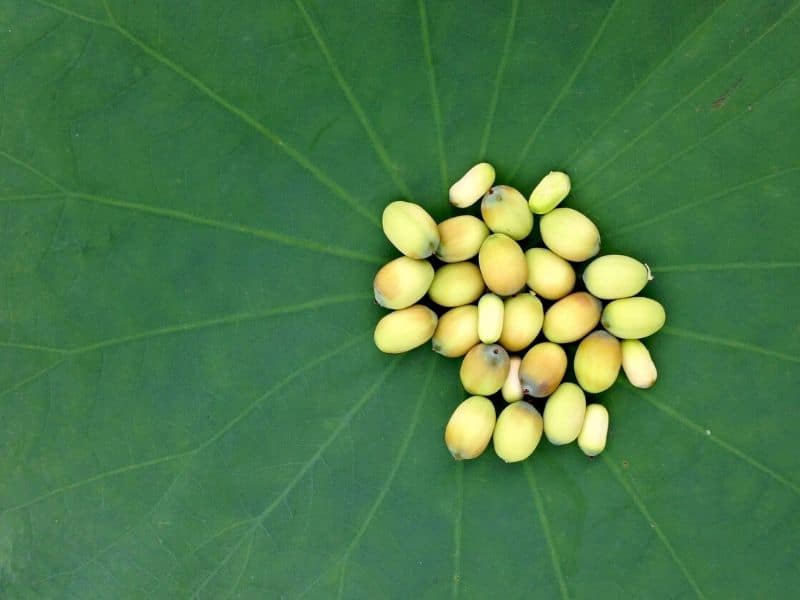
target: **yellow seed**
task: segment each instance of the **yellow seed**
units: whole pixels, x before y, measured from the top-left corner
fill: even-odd
[[[541,330],[544,317],[544,310],[541,302],[532,292],[523,292],[505,300],[505,310],[502,331],[499,339],[501,345],[509,351],[514,352],[521,351],[532,343]]]
[[[375,300],[381,306],[391,309],[400,309],[408,307],[420,300],[427,292],[433,279],[434,273],[433,267],[428,261],[415,259],[403,256],[393,260],[382,267],[375,276],[373,284]]]
[[[430,309],[422,305],[416,305],[392,312],[383,317],[378,323],[374,332],[374,341],[377,347],[383,352],[392,354],[405,352],[424,344],[432,337],[437,325],[437,315]]]
[[[577,381],[586,392],[593,393],[600,393],[611,387],[617,379],[622,361],[622,355],[619,340],[605,331],[595,331],[582,340],[577,348],[574,360],[574,369]]]
[[[526,251],[526,259],[528,267],[528,274],[527,285],[538,295],[549,300],[557,300],[564,297],[572,291],[576,279],[575,272],[570,263],[548,249],[542,248],[532,248]]]
[[[585,395],[579,386],[573,383],[562,383],[547,400],[543,415],[545,435],[552,444],[557,445],[569,444],[577,439],[583,426],[586,408]]]
[[[499,391],[506,379],[510,366],[510,361],[507,352],[499,345],[478,344],[469,351],[464,358],[460,370],[460,379],[465,390],[472,394],[488,396]]]
[[[559,385],[567,369],[567,356],[562,347],[552,342],[543,342],[533,346],[524,356],[519,368],[519,375],[524,394],[539,398],[548,397]]]
[[[586,409],[584,421],[578,439],[578,444],[583,453],[591,457],[598,455],[605,449],[609,422],[609,416],[605,407],[599,404],[590,404]]]
[[[637,339],[649,336],[661,329],[665,321],[665,312],[663,306],[655,300],[643,297],[634,297],[615,300],[607,304],[602,314],[602,324],[607,330],[618,338],[627,339]]]
[[[440,318],[431,342],[433,351],[447,357],[457,357],[465,355],[472,347],[479,343],[478,332],[478,308],[473,305],[465,305],[448,310]]]
[[[558,343],[570,343],[578,340],[594,329],[600,319],[602,305],[599,300],[585,292],[575,292],[565,297],[554,304],[545,312],[543,327],[543,333],[548,340]]]
[[[439,236],[438,229],[434,220],[420,205],[403,201],[395,201],[386,206],[383,212],[382,219],[383,231],[391,243],[403,254],[409,257],[419,259],[426,258],[435,252],[439,244]]]
[[[649,268],[644,264],[633,258],[622,255],[606,255],[594,259],[586,268],[583,273],[583,280],[589,292],[600,299],[616,299],[629,297],[638,294],[652,278]]]
[[[556,171],[552,171],[539,182],[532,192],[529,199],[529,207],[532,212],[538,214],[550,213],[570,192],[571,184],[569,176],[565,173]]]
[[[478,333],[481,343],[490,344],[497,342],[503,329],[504,317],[504,304],[502,299],[498,296],[491,293],[487,293],[482,296],[478,304]]]
[[[489,234],[489,230],[485,223],[473,215],[461,215],[444,220],[438,226],[440,240],[436,255],[440,260],[447,263],[466,261],[477,255],[481,245]]]
[[[472,205],[480,199],[491,187],[494,182],[495,176],[495,170],[491,164],[483,162],[476,165],[469,169],[464,176],[451,186],[449,193],[450,203],[459,208],[464,208]]]
[[[496,455],[507,463],[518,462],[526,459],[534,452],[542,436],[543,426],[542,418],[538,411],[530,404],[526,402],[516,402],[503,409],[496,422],[493,437],[493,444]]]
[[[518,356],[510,357],[510,365],[508,374],[501,390],[501,394],[505,401],[509,403],[518,401],[523,398],[523,392],[519,377],[519,369],[521,360]]]
[[[571,208],[558,208],[547,214],[540,220],[540,230],[543,241],[548,248],[563,258],[575,262],[582,262],[596,255],[600,248],[600,234],[594,223],[583,214]]]
[[[454,459],[459,460],[476,458],[485,450],[492,436],[496,420],[496,413],[492,402],[485,397],[477,396],[472,396],[463,401],[455,410],[448,421],[445,432],[445,439],[446,445]]]
[[[493,233],[504,233],[515,240],[521,240],[529,235],[533,227],[533,216],[523,195],[513,187],[502,185],[493,186],[484,196],[481,205],[481,212],[483,219]]]
[[[646,389],[653,386],[657,378],[657,370],[649,352],[642,342],[636,339],[623,340],[621,344],[622,360],[622,366],[626,376],[630,383],[636,387]]]
[[[492,234],[486,238],[479,251],[479,258],[480,270],[487,287],[492,291],[502,296],[508,296],[514,294],[524,287],[527,279],[527,265],[524,254],[518,243],[504,234]]]
[[[446,264],[436,271],[428,293],[431,299],[440,306],[453,307],[471,303],[479,298],[484,289],[484,283],[479,269],[475,264],[468,262]]]

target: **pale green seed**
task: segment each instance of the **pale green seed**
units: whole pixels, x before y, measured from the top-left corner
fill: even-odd
[[[411,202],[395,201],[386,206],[382,215],[382,224],[384,233],[389,240],[401,253],[412,258],[419,259],[426,258],[435,252],[439,244],[439,235],[435,220],[420,206]]]
[[[544,409],[543,417],[545,435],[552,444],[557,445],[569,444],[577,439],[583,426],[586,408],[585,394],[577,384],[565,382],[561,384],[548,399]]]
[[[552,251],[567,260],[575,262],[582,262],[596,255],[600,248],[600,234],[594,223],[583,214],[571,208],[558,208],[543,216],[540,222],[540,230],[543,242]]]
[[[479,269],[475,264],[468,262],[462,262],[443,265],[435,272],[434,277],[428,292],[429,296],[433,301],[441,306],[448,307],[460,306],[474,302],[480,297],[484,289],[484,282]]]
[[[497,419],[493,436],[493,442],[495,454],[507,463],[519,462],[528,458],[534,451],[538,445],[542,435],[543,428],[542,417],[532,405],[523,401],[508,404],[503,410]]]
[[[556,171],[552,171],[541,180],[533,190],[529,199],[529,207],[532,212],[538,214],[550,213],[569,193],[571,188],[571,184],[569,176],[565,173]]]
[[[493,233],[504,233],[515,240],[521,240],[529,235],[533,227],[533,216],[528,206],[528,202],[520,192],[513,187],[502,185],[492,187],[484,196],[481,203],[481,212],[483,219]]]
[[[384,316],[378,323],[374,332],[374,341],[377,347],[383,352],[392,354],[406,352],[423,344],[430,340],[436,328],[438,319],[436,314],[428,308],[422,305],[415,305],[410,307],[392,312]]]
[[[648,267],[634,258],[622,255],[606,255],[594,259],[586,268],[583,273],[583,280],[589,292],[598,298],[610,300],[636,296],[653,277]]]
[[[608,412],[605,407],[599,404],[590,404],[586,409],[584,420],[578,439],[578,445],[585,455],[592,457],[598,455],[604,450],[606,445],[609,421],[609,417]]]
[[[487,293],[482,296],[478,303],[478,332],[481,342],[487,344],[491,344],[498,341],[503,330],[504,314],[504,304],[502,299],[498,296],[492,293]]]
[[[620,339],[637,339],[649,336],[657,332],[664,325],[666,317],[663,306],[655,300],[643,297],[634,297],[615,300],[606,305],[601,318],[602,325],[611,333]]]
[[[622,367],[630,383],[636,387],[646,389],[653,386],[657,378],[657,370],[649,351],[641,341],[637,339],[632,339],[628,340],[623,340],[621,344],[622,360]]]
[[[491,187],[494,182],[495,176],[495,169],[491,164],[484,162],[476,165],[470,169],[455,183],[451,187],[449,191],[449,201],[455,206],[461,208],[469,207],[479,200]]]

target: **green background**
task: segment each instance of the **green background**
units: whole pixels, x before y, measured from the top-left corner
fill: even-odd
[[[798,2],[707,1],[303,1],[3,0],[0,10],[0,594],[4,598],[331,598],[526,598],[768,598],[797,596],[800,475],[798,443],[800,210],[800,11]],[[629,253],[650,263],[657,277],[647,290],[668,308],[668,326],[648,344],[660,369],[657,386],[643,393],[622,382],[599,398],[612,413],[608,450],[596,460],[545,443],[525,465],[504,465],[491,452],[468,464],[454,464],[441,441],[446,418],[463,396],[454,362],[422,348],[402,357],[381,355],[372,345],[371,331],[382,312],[371,300],[371,279],[378,265],[395,255],[378,227],[382,207],[396,197],[414,198],[439,219],[451,214],[445,188],[480,158],[497,165],[498,178],[527,192],[550,168],[570,171],[575,187],[568,204],[589,214],[604,235],[603,251]]]

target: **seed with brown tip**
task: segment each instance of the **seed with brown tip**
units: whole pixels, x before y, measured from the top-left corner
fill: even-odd
[[[533,215],[529,209],[527,201],[517,189],[504,185],[498,185],[492,187],[484,196],[481,203],[481,212],[483,219],[493,233],[504,233],[515,240],[521,240],[529,235],[533,227]]]
[[[460,370],[460,379],[465,390],[472,394],[488,396],[499,391],[507,377],[510,366],[509,357],[505,349],[496,344],[490,345],[478,344],[469,351],[464,358]]]
[[[402,201],[395,201],[386,206],[382,215],[382,225],[384,233],[389,240],[401,253],[412,258],[420,259],[428,257],[435,252],[439,244],[439,236],[438,229],[434,220],[421,206],[410,202]]]
[[[446,357],[457,357],[465,355],[472,347],[479,343],[478,332],[478,308],[473,305],[464,305],[449,310],[440,316],[432,341],[432,350]]]
[[[449,420],[445,430],[445,440],[447,447],[454,459],[459,460],[475,458],[482,454],[491,439],[496,420],[496,413],[492,402],[485,397],[477,396],[472,396],[463,401],[455,410]]]
[[[543,342],[533,346],[523,357],[519,370],[520,380],[524,394],[538,398],[547,397],[556,389],[563,379],[567,366],[567,356],[562,347],[552,342]]]

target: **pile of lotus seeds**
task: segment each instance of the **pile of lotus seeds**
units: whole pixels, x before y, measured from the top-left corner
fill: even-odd
[[[379,320],[374,333],[375,345],[385,353],[403,353],[432,340],[432,350],[446,357],[462,357],[460,380],[469,397],[455,409],[445,429],[445,442],[455,460],[478,458],[492,439],[495,453],[506,462],[523,461],[533,453],[544,434],[553,445],[576,443],[587,456],[595,456],[605,449],[609,420],[607,409],[599,403],[587,403],[585,393],[598,394],[613,386],[621,367],[632,386],[650,388],[658,375],[649,352],[640,339],[654,334],[665,324],[665,309],[655,300],[636,296],[652,278],[648,266],[629,256],[609,255],[593,258],[581,272],[586,291],[574,291],[577,276],[572,263],[582,263],[598,255],[601,235],[592,220],[572,208],[555,208],[570,194],[570,178],[564,172],[549,172],[526,198],[513,187],[495,184],[495,169],[486,162],[473,166],[449,191],[450,204],[463,209],[480,201],[481,219],[467,214],[449,218],[438,224],[420,205],[403,201],[391,202],[384,210],[381,223],[388,240],[404,255],[384,265],[373,278],[376,303],[393,311]],[[539,215],[540,236],[546,248],[536,247],[524,251],[518,242],[530,236],[535,215]],[[569,361],[562,345],[579,342],[572,363],[577,384],[563,381]],[[426,294],[432,302],[446,310],[441,316],[420,302]],[[499,393],[506,404],[498,418],[491,396]],[[436,256],[438,268],[425,259]],[[544,402],[543,415],[536,409]]]

